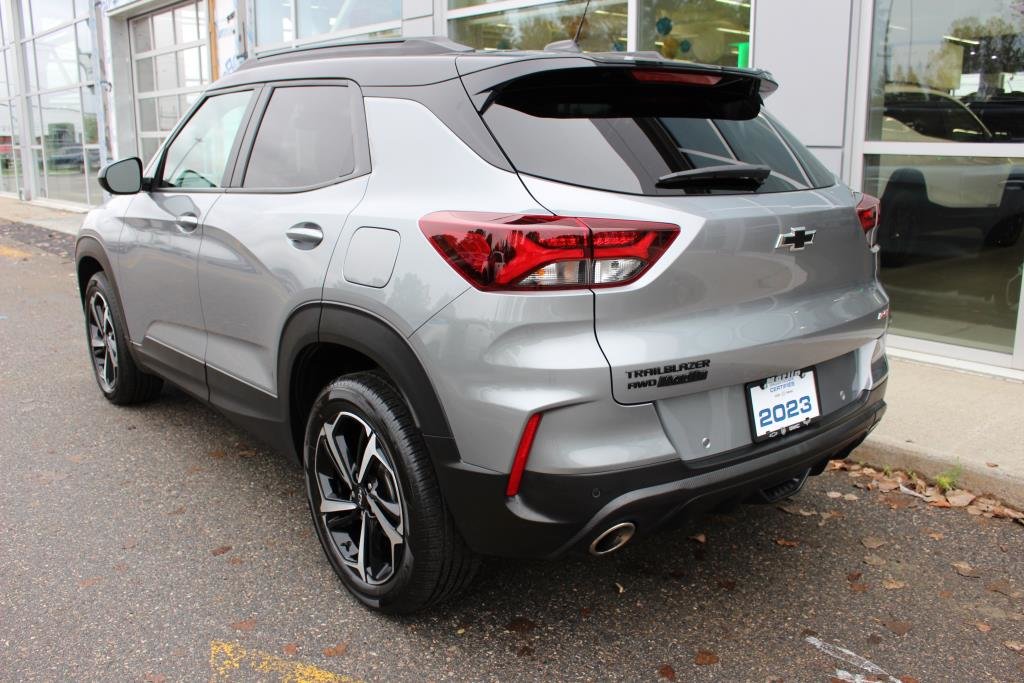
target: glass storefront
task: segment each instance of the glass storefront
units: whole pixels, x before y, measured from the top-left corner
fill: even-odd
[[[102,194],[94,179],[100,156],[97,115],[99,100],[93,67],[93,49],[89,24],[89,4],[67,0],[22,0],[23,39],[21,43],[27,75],[27,102],[31,135],[29,141],[37,197],[94,205],[102,200]]]
[[[132,61],[135,84],[136,123],[141,157],[145,163],[152,157],[181,116],[191,107],[211,78],[209,59],[207,5],[205,0],[186,3],[131,19],[129,23]]]
[[[4,5],[0,4],[0,193],[18,193],[20,186],[20,150],[18,130],[17,103],[14,98],[18,92],[17,67],[15,59],[15,49],[13,25]]]
[[[402,12],[402,0],[318,0],[312,3],[293,0],[254,0],[256,43],[261,48],[279,45],[332,34],[339,34],[355,38],[361,35],[367,37],[386,37],[399,35]]]
[[[751,2],[738,0],[639,0],[638,5],[638,49],[656,51],[666,58],[729,66],[748,67],[749,59]]]
[[[881,198],[880,242],[883,280],[892,298],[892,331],[898,334],[1003,353],[1013,353],[1024,260],[1024,150],[1004,143],[1024,142],[1024,13],[1014,0],[968,0],[956,3],[937,3],[924,0],[875,0],[863,182],[864,190]]]
[[[586,0],[573,0],[564,2],[549,3],[498,12],[488,12],[449,20],[449,35],[454,41],[481,49],[542,49],[546,44],[572,38],[575,34],[586,4]],[[627,47],[627,3],[619,0],[592,0],[587,18],[580,34],[580,46],[585,51],[625,51]],[[452,8],[485,3],[462,0],[449,0]]]

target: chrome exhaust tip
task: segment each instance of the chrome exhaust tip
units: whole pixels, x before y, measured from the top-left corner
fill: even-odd
[[[636,530],[635,524],[631,522],[621,522],[610,527],[596,537],[589,546],[589,552],[595,556],[603,556],[614,552],[628,543],[634,535]]]

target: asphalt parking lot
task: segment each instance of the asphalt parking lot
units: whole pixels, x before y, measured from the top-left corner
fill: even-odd
[[[469,595],[432,613],[400,619],[372,615],[349,598],[331,572],[309,524],[300,471],[229,425],[218,413],[171,389],[146,407],[116,408],[103,400],[90,373],[67,238],[0,227],[0,541],[0,680],[231,681],[465,680],[984,681],[1024,681],[1024,621],[1024,524],[931,507],[911,495],[864,490],[864,477],[836,470],[817,478],[785,507],[755,506],[702,518],[605,559],[573,556],[555,563],[488,560]]]

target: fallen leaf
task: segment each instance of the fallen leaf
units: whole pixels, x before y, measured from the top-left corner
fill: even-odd
[[[716,664],[720,661],[718,656],[712,651],[702,649],[698,651],[694,660],[695,664],[703,666]]]
[[[928,534],[929,538],[936,541],[940,541],[944,539],[944,534],[940,532],[934,532]]]
[[[978,631],[982,633],[987,633],[991,630],[991,626],[984,622],[975,622],[974,624]]]
[[[222,449],[217,449],[209,452],[209,456],[215,458],[221,458],[225,457],[225,453]]]
[[[332,647],[327,647],[323,649],[324,656],[329,657],[342,656],[348,651],[348,644],[345,642],[340,642]]]
[[[906,675],[902,676],[898,679],[901,683],[921,683],[918,679],[912,676]]]
[[[847,580],[850,582],[854,582],[859,581],[862,577],[862,572],[858,571],[854,571],[847,574]]]
[[[244,559],[240,556],[234,555],[227,560],[230,565],[238,566],[244,563]]]
[[[882,583],[883,588],[887,590],[896,590],[905,588],[907,585],[905,582],[892,579],[885,579]]]
[[[909,508],[915,505],[915,501],[913,497],[922,497],[901,485],[899,492],[894,491],[883,495],[882,502],[887,505],[890,509],[897,510]]]
[[[1004,645],[1015,652],[1020,653],[1024,652],[1024,641],[1004,641]]]
[[[689,537],[689,539],[697,542],[698,543],[702,544],[706,543],[706,536],[704,533],[700,533]]]
[[[863,546],[870,550],[873,550],[887,544],[887,541],[873,536],[862,538],[861,542]]]
[[[792,515],[810,517],[817,514],[815,511],[807,510],[795,505],[778,505],[778,509]]]
[[[911,630],[912,625],[908,622],[897,620],[882,620],[882,624],[897,636],[904,636]]]
[[[960,576],[971,578],[980,578],[980,573],[967,562],[957,562],[952,564],[953,567]]]
[[[952,597],[953,595],[952,591],[944,590],[938,593],[939,597],[942,599],[948,599]]]
[[[837,491],[830,491],[826,493],[826,494],[828,498],[835,499],[841,498],[843,494]]]
[[[865,556],[863,560],[864,563],[874,567],[880,567],[885,565],[886,563],[885,559],[875,554],[870,554]]]
[[[800,542],[796,540],[792,540],[783,538],[779,538],[774,541],[777,545],[785,547],[795,547],[799,546]]]
[[[211,550],[211,554],[214,556],[219,556],[224,554],[232,550],[232,546],[226,545],[222,545]]]
[[[820,513],[821,520],[818,524],[819,527],[824,527],[829,520],[835,518],[840,518],[844,515],[841,512],[832,510],[833,511],[825,511]]]
[[[614,584],[616,588],[617,594],[621,594],[625,592],[625,589],[623,585],[618,582],[615,582]]]
[[[255,628],[256,622],[255,618],[251,618],[232,623],[230,626],[232,628],[239,631],[251,631]]]
[[[241,450],[237,453],[239,457],[250,457],[257,454],[255,450],[248,449],[246,450]]]
[[[879,491],[883,492],[888,492],[896,490],[900,487],[900,482],[896,481],[887,480],[885,481],[879,482],[878,487]]]
[[[932,507],[945,509],[951,507],[951,504],[943,497],[937,497],[929,501],[929,505]]]
[[[996,468],[1000,466],[996,463],[992,462],[986,462],[985,465],[990,468]]]
[[[848,493],[843,495],[843,499],[847,501],[855,501],[859,500],[858,496],[852,493]]]
[[[854,592],[862,593],[867,591],[869,587],[867,583],[853,582],[850,585],[850,589]]]
[[[516,616],[507,624],[506,628],[510,631],[517,633],[526,633],[536,629],[537,624],[531,620],[524,617]]]
[[[1021,597],[1022,593],[1019,591],[1015,591],[1007,580],[1003,579],[998,579],[986,585],[986,589],[992,592],[999,593],[1008,597],[1015,598]]]
[[[281,648],[285,655],[290,656],[295,656],[298,652],[298,646],[293,643],[288,643]]]
[[[465,628],[459,628],[455,631],[457,635],[461,635],[465,634],[466,630]]]
[[[660,677],[667,680],[672,681],[676,681],[676,673],[674,669],[670,664],[664,664],[659,667],[657,671]]]
[[[966,491],[960,490],[955,490],[946,494],[946,498],[951,507],[965,507],[975,500],[976,496]]]

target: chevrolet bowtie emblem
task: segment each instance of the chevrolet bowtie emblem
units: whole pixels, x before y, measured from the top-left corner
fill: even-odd
[[[779,235],[775,244],[775,248],[789,247],[790,250],[803,250],[805,246],[813,243],[814,237],[816,230],[809,230],[803,227],[794,227],[787,233]]]

